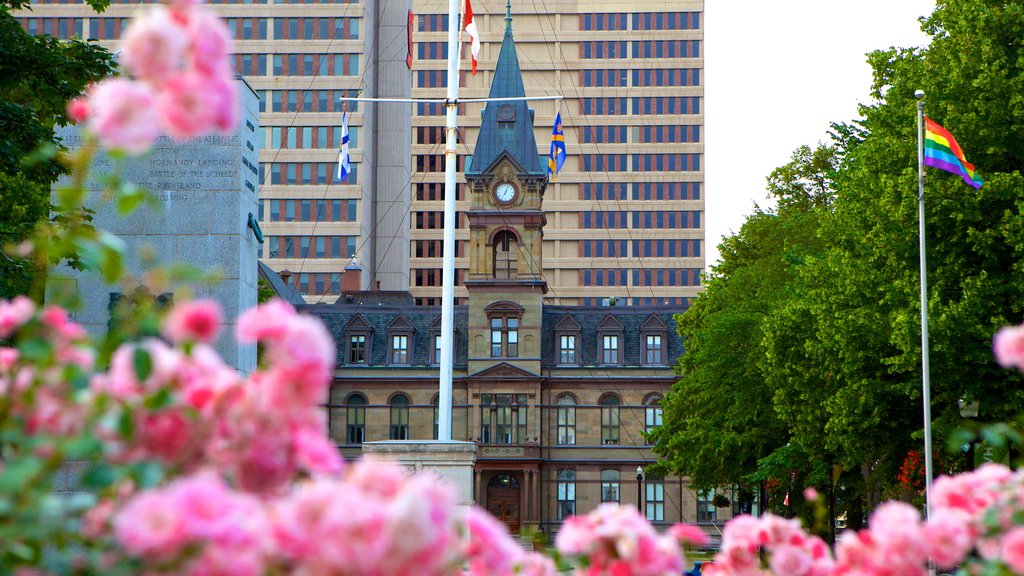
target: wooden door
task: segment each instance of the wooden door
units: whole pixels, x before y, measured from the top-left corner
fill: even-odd
[[[496,518],[505,523],[511,534],[518,534],[520,529],[520,515],[521,493],[518,480],[513,476],[506,474],[498,474],[489,481],[486,495],[488,511]]]

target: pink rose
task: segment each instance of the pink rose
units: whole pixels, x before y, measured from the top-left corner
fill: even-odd
[[[292,435],[292,449],[295,453],[297,464],[306,471],[318,473],[339,473],[343,468],[343,462],[336,447],[326,438],[321,429],[302,428]]]
[[[186,302],[176,305],[164,321],[163,332],[168,339],[175,343],[179,343],[188,341],[211,342],[216,338],[221,324],[223,320],[219,304],[211,299]]]
[[[924,528],[924,533],[929,545],[930,555],[938,567],[943,570],[951,569],[961,563],[973,545],[968,517],[964,511],[944,508],[933,509]]]
[[[206,74],[213,76],[233,77],[228,58],[233,50],[232,40],[228,29],[223,21],[212,11],[203,7],[194,7],[187,10],[187,32],[191,42],[190,49],[191,63],[194,68]]]
[[[213,130],[225,107],[235,103],[226,101],[233,97],[225,87],[226,83],[221,79],[190,70],[170,76],[162,86],[157,98],[157,111],[160,124],[168,135],[179,140],[197,137]]]
[[[127,69],[140,78],[158,85],[182,68],[184,56],[189,45],[189,35],[169,10],[161,6],[152,6],[134,19],[125,33],[121,43],[120,59]]]
[[[668,531],[675,539],[684,544],[691,545],[706,545],[709,541],[709,537],[702,529],[695,525],[681,524],[675,524]]]
[[[1024,573],[1024,527],[1018,527],[1011,528],[1004,536],[1001,543],[1001,558],[1010,569],[1016,574],[1020,574]]]
[[[993,351],[996,359],[999,364],[1004,367],[1015,367],[1024,371],[1024,326],[1003,327],[993,336]]]
[[[30,320],[35,312],[35,304],[28,298],[24,296],[18,296],[10,301],[0,300],[0,338],[7,339],[18,329]]]
[[[141,557],[150,557],[163,560],[171,558],[180,551],[190,541],[185,515],[177,499],[165,492],[151,491],[141,493],[131,499],[114,517],[114,525],[115,537],[122,547],[133,555]]]
[[[159,135],[159,127],[155,105],[156,99],[154,91],[146,84],[123,78],[108,78],[92,86],[88,92],[88,107],[93,112],[88,125],[104,146],[121,149],[132,154],[139,154],[148,151]]]
[[[68,103],[66,112],[69,118],[73,123],[78,124],[87,120],[89,111],[87,101],[82,97],[80,97],[71,99]]]
[[[165,411],[158,413],[145,415],[142,419],[139,435],[139,444],[145,451],[170,463],[175,462],[183,456],[194,436],[193,423],[178,411]]]
[[[501,575],[510,574],[514,564],[518,562],[524,552],[511,538],[505,525],[480,508],[471,507],[466,518],[469,540],[466,547],[466,553],[470,566],[470,574],[474,576]]]

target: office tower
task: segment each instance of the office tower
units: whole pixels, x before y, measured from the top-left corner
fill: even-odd
[[[445,98],[448,0],[366,0],[332,3],[254,1],[214,5],[227,20],[237,39],[236,68],[261,95],[260,197],[261,224],[267,237],[262,260],[300,287],[309,302],[332,302],[341,291],[345,270],[356,256],[363,289],[410,290],[418,304],[440,301],[445,117],[442,104],[341,103],[342,96]],[[559,95],[569,161],[545,193],[544,277],[550,288],[547,300],[563,304],[680,304],[697,294],[704,262],[703,115],[703,0],[613,2],[600,0],[510,1],[526,92],[528,96]],[[117,2],[99,16],[80,3],[39,3],[19,14],[27,30],[59,36],[82,35],[114,47],[136,6]],[[468,52],[463,43],[459,94],[464,98],[487,96],[504,28],[506,0],[475,0],[474,9],[483,44],[476,76],[470,74]],[[459,183],[479,128],[481,103],[460,106]],[[456,301],[464,304],[467,290],[460,284],[468,266],[467,196],[460,183]],[[336,180],[336,168],[342,113],[348,107],[353,172],[345,184]],[[538,154],[546,155],[557,104],[545,100],[534,104]]]
[[[556,181],[548,185],[545,195],[544,278],[549,286],[548,301],[566,304],[599,304],[616,300],[621,304],[681,304],[699,292],[699,273],[704,268],[703,131],[703,4],[702,0],[617,2],[593,1],[526,2],[519,0],[475,0],[472,5],[483,44],[476,76],[470,74],[468,48],[463,43],[459,98],[487,97],[504,30],[506,6],[510,4],[526,96],[562,95],[566,99],[559,105],[569,157]],[[413,183],[410,289],[418,303],[440,303],[442,218],[444,111],[440,105],[418,104],[414,112]],[[414,32],[413,97],[443,99],[447,51],[447,0],[415,0],[416,28]],[[460,110],[459,182],[480,127],[482,104],[465,104]],[[463,188],[459,197],[456,299],[462,303],[467,293],[461,284],[468,265],[467,239],[471,236],[464,213],[470,203]],[[533,104],[539,153],[546,156],[557,103],[542,100]]]

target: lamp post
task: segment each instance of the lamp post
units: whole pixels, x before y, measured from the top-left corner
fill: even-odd
[[[978,417],[980,405],[980,401],[976,400],[969,402],[961,398],[958,402],[959,411],[962,418],[970,420]],[[975,468],[975,441],[973,439],[966,445],[965,449],[967,470],[972,472]]]
[[[638,466],[636,470],[637,486],[637,507],[639,512],[643,515],[642,500],[642,492],[643,470],[642,466]]]

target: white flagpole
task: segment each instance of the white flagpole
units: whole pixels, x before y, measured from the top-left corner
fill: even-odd
[[[457,126],[459,45],[458,38],[461,26],[459,19],[459,0],[449,0],[448,63],[446,108],[447,115],[446,130],[443,244],[442,279],[442,300],[439,393],[438,440],[443,441],[452,441],[452,381],[453,363],[455,252],[455,228],[457,185],[456,179],[457,157],[456,143],[457,137]]]
[[[931,506],[930,497],[932,486],[933,470],[931,424],[928,314],[925,225],[923,142],[924,92],[918,89],[914,94],[917,99],[918,165],[919,233],[920,280],[921,314],[922,379],[923,395],[923,406],[925,459],[926,519],[931,518]]]

